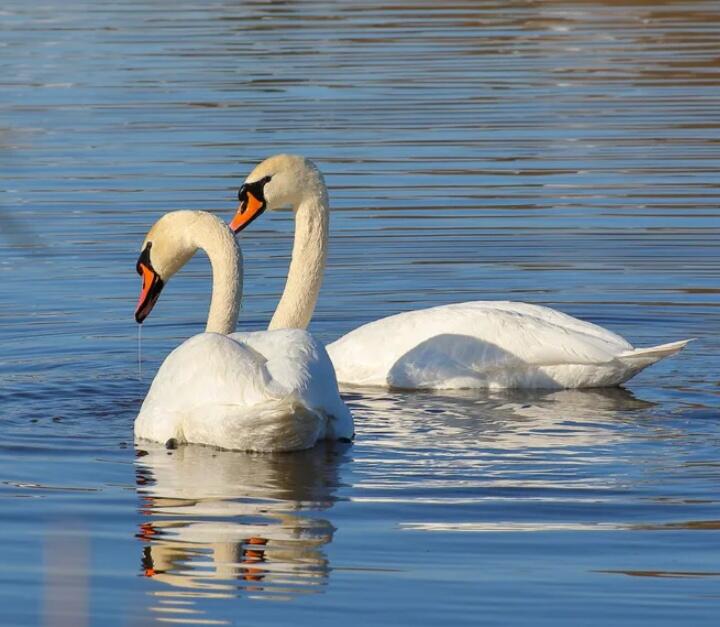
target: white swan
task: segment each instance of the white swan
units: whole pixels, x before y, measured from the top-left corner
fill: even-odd
[[[310,448],[320,439],[351,439],[353,435],[353,418],[340,397],[332,365],[323,346],[304,330],[290,329],[228,335],[236,326],[242,289],[242,256],[231,232],[223,222],[209,213],[198,211],[176,211],[162,216],[146,236],[136,268],[144,282],[135,314],[137,322],[142,323],[152,309],[165,283],[201,248],[207,253],[213,269],[213,289],[206,331],[189,339],[171,352],[160,367],[135,421],[135,436],[157,442],[198,443],[229,449],[255,451],[288,451]]]
[[[441,306],[397,314],[363,325],[329,345],[327,349],[341,383],[414,389],[491,388],[574,388],[616,386],[626,381],[646,367],[682,349],[688,340],[648,348],[634,349],[625,339],[603,328],[542,306],[504,301],[476,301]],[[238,233],[264,211],[291,207],[295,212],[295,238],[286,287],[269,328],[306,328],[311,318],[322,280],[328,240],[329,208],[327,192],[322,175],[315,165],[305,158],[289,155],[277,155],[264,161],[255,168],[239,191],[239,208],[229,226]]]

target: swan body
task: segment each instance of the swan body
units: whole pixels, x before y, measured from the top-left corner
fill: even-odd
[[[347,384],[414,389],[583,388],[619,385],[662,357],[680,350],[686,341],[664,346],[657,352],[637,351],[623,338],[603,328],[543,306],[507,301],[478,301],[447,305],[397,314],[363,325],[328,346],[327,350],[336,368],[338,380]]]
[[[158,371],[135,422],[135,435],[140,438],[163,443],[173,438],[179,443],[197,443],[228,449],[251,451],[285,451],[311,448],[320,439],[352,438],[352,417],[339,396],[332,366],[325,350],[310,334],[300,329],[226,335],[204,332],[187,340],[169,354]]]
[[[615,333],[549,308],[525,303],[478,301],[447,305],[402,313],[369,323],[349,333],[327,347],[339,381],[345,384],[395,387],[413,389],[504,388],[576,388],[618,386],[646,367],[682,349],[689,340],[636,350],[624,339]],[[240,206],[229,227],[235,232],[241,231],[263,211],[291,207],[295,212],[295,241],[286,287],[269,328],[306,327],[313,313],[324,271],[329,225],[329,203],[323,177],[315,165],[300,156],[278,155],[267,159],[253,170],[239,192]]]
[[[352,416],[340,397],[333,367],[323,346],[304,330],[294,329],[230,334],[236,323],[240,293],[241,257],[231,233],[221,221],[206,212],[183,212],[168,213],[156,225],[143,246],[144,272],[154,272],[164,282],[192,256],[187,249],[205,248],[213,265],[213,296],[207,331],[190,338],[171,352],[160,367],[135,421],[135,437],[158,442],[197,443],[228,449],[254,451],[289,451],[310,448],[320,439],[351,439],[353,435]],[[138,309],[141,322],[149,311],[142,297]]]

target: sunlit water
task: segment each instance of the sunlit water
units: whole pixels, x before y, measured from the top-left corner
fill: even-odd
[[[716,624],[720,604],[720,405],[718,381],[720,264],[720,6],[715,2],[270,2],[6,2],[0,8],[0,573],[0,622],[4,625],[287,624],[499,625]],[[549,305],[616,330],[637,345],[698,337],[683,354],[642,373],[624,390],[440,394],[345,390],[357,424],[357,443],[291,455],[250,455],[190,447],[172,451],[133,444],[131,424],[153,374],[167,351],[203,327],[209,293],[207,260],[199,258],[172,281],[142,332],[142,377],[138,367],[138,337],[132,315],[140,283],[133,269],[143,235],[156,217],[173,208],[206,208],[230,218],[237,187],[255,162],[281,150],[312,156],[327,175],[333,209],[330,262],[312,330],[327,342],[369,320],[402,310],[462,300],[507,298]],[[241,239],[247,266],[241,328],[266,326],[283,285],[292,235],[291,215],[263,216]]]

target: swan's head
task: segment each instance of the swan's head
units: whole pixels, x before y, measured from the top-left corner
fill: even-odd
[[[194,225],[200,212],[186,211],[176,211],[164,215],[155,223],[146,236],[136,265],[136,269],[142,280],[141,292],[135,312],[135,320],[141,324],[150,313],[158,299],[164,286],[171,277],[190,260],[197,250],[192,231]]]
[[[313,162],[301,156],[281,154],[271,157],[260,163],[246,179],[238,194],[239,205],[235,215],[230,223],[230,227],[234,233],[240,232],[266,210],[295,209],[307,198],[325,194],[325,187],[322,175]]]

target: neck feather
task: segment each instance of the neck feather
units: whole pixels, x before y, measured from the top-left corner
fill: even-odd
[[[211,214],[201,213],[193,232],[194,244],[205,251],[211,263],[213,277],[212,294],[208,316],[206,331],[227,334],[234,332],[237,324],[242,291],[242,254],[230,230],[217,218]]]
[[[326,261],[329,223],[329,210],[327,193],[324,187],[313,194],[299,205],[295,212],[295,235],[291,261],[284,291],[268,329],[293,328],[305,329],[310,323],[320,291]]]

